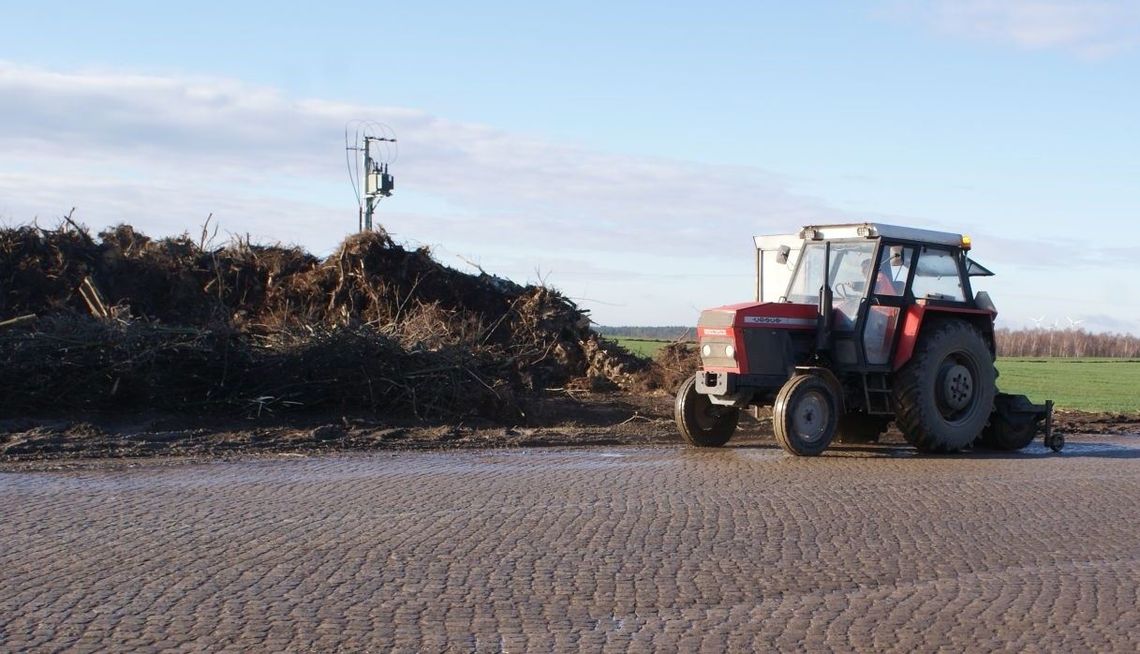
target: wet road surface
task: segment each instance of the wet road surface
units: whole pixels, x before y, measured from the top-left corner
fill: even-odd
[[[791,459],[765,441],[705,452],[672,447],[501,450],[347,455],[0,475],[0,650],[211,650],[596,651],[805,649],[1137,651],[1140,638],[1140,437],[1089,436],[1072,439],[1061,457],[1037,445],[1018,455],[929,457],[890,447],[837,449],[818,459]]]

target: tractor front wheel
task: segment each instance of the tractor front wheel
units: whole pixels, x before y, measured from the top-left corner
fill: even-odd
[[[953,452],[969,446],[980,436],[994,407],[995,387],[995,370],[991,353],[982,333],[963,320],[951,320],[935,325],[921,335],[912,357],[896,376],[894,387],[897,425],[909,443],[921,450],[929,452]]]
[[[707,396],[697,392],[695,386],[695,375],[684,382],[678,391],[675,402],[675,420],[684,441],[691,446],[704,447],[719,447],[727,443],[733,434],[738,424],[740,413],[738,408],[713,404]]]
[[[789,453],[800,456],[816,456],[823,452],[830,444],[835,435],[838,421],[838,400],[831,386],[817,374],[805,374],[792,377],[786,382],[779,392],[773,407],[773,424],[776,440]]]

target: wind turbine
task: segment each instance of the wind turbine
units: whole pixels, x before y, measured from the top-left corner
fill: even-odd
[[[1070,328],[1074,328],[1078,326],[1082,323],[1083,323],[1083,320],[1075,320],[1068,316],[1066,317],[1070,325]]]
[[[1035,318],[1031,318],[1035,326],[1035,328],[1040,328],[1042,323],[1046,316],[1042,315],[1041,317]]]

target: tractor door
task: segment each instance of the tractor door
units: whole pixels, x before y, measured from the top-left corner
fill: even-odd
[[[877,265],[870,271],[868,301],[866,317],[863,323],[862,342],[866,363],[870,366],[885,366],[889,364],[895,344],[901,315],[907,303],[907,289],[915,254],[913,246],[894,245],[883,243]]]

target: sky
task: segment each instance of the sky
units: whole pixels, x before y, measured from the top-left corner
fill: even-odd
[[[754,287],[753,235],[792,232],[806,224],[873,221],[970,234],[976,259],[998,274],[977,284],[996,300],[1000,327],[1069,327],[1140,334],[1140,95],[1140,4],[1133,2],[1018,0],[652,3],[648,2],[194,2],[20,3],[4,0],[0,27],[0,225],[55,224],[74,207],[76,219],[97,230],[124,221],[153,236],[198,233],[209,214],[223,234],[297,245],[325,255],[357,228],[357,203],[345,167],[345,124],[365,120],[387,124],[398,138],[394,196],[381,201],[376,219],[399,243],[427,247],[447,266],[557,287],[604,325],[692,325],[702,308],[751,299]]]

